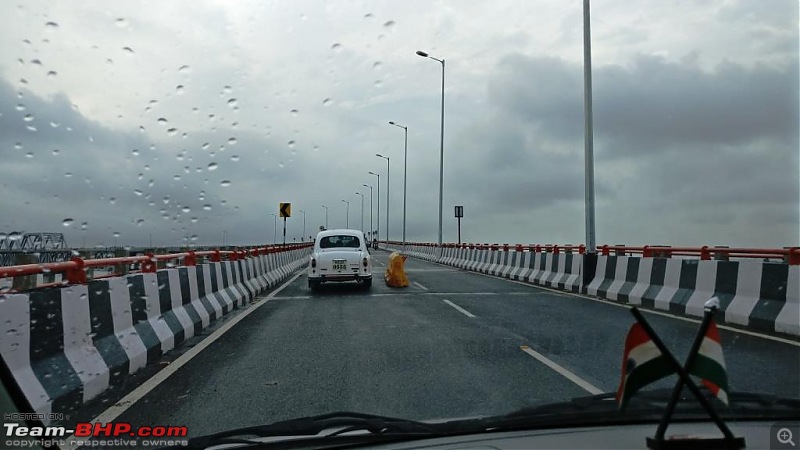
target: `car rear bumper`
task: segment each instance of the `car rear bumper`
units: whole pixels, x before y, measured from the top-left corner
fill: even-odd
[[[334,274],[332,275],[309,276],[308,278],[310,282],[339,282],[356,281],[371,280],[373,275],[347,274]]]

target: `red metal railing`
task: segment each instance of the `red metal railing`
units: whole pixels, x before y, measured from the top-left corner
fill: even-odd
[[[713,247],[707,246],[693,247],[645,246],[601,245],[596,248],[598,253],[605,256],[614,255],[640,255],[644,257],[665,257],[680,256],[697,257],[702,260],[738,258],[780,259],[791,265],[800,265],[800,247],[787,247],[779,249],[720,247]],[[517,244],[443,243],[442,248],[482,249],[523,252],[570,253],[576,252],[580,254],[586,253],[585,245]],[[437,247],[438,243],[406,243],[407,246]],[[402,242],[394,241],[387,242],[393,245],[402,245]]]
[[[111,267],[139,265],[140,269],[127,272],[131,273],[148,273],[157,271],[158,263],[182,262],[184,266],[193,266],[197,264],[199,259],[204,258],[212,262],[219,262],[224,259],[233,261],[252,256],[290,251],[310,247],[312,243],[272,246],[245,249],[229,250],[191,251],[179,253],[158,255],[150,254],[136,256],[96,259],[85,259],[74,257],[64,262],[34,264],[0,267],[0,278],[11,278],[30,275],[63,273],[67,282],[55,283],[49,283],[37,286],[38,288],[69,284],[81,284],[87,282],[86,271],[91,268]],[[121,275],[116,272],[95,277],[95,279],[106,278]]]

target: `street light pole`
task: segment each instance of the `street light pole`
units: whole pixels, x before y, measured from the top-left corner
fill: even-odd
[[[436,58],[428,55],[428,53],[421,51],[416,51],[417,55],[435,60],[441,63],[442,69],[441,110],[440,150],[440,177],[439,200],[439,225],[438,240],[440,257],[442,252],[442,237],[443,215],[443,161],[444,139],[444,116],[445,98],[444,94],[445,78],[445,60]]]
[[[301,236],[301,242],[304,242],[304,238],[306,231],[306,212],[303,210],[299,210],[302,214],[303,212],[303,232]]]
[[[361,230],[363,234],[364,228],[364,201],[364,194],[357,191],[356,190],[356,194],[361,196],[362,197],[361,202]]]
[[[277,220],[277,215],[273,213],[269,214],[274,217],[274,227],[273,240],[273,244],[274,246],[276,242],[276,238]]]
[[[387,175],[386,198],[387,196],[386,203],[386,240],[389,241],[389,215],[390,209],[389,205],[390,199],[389,201],[390,195],[390,158],[376,153],[376,156],[385,159],[387,162]]]
[[[591,254],[596,253],[595,230],[595,206],[594,183],[593,138],[592,95],[591,52],[590,9],[589,0],[584,0],[583,5],[584,45],[584,94],[585,116],[585,215],[586,251]]]
[[[406,240],[406,211],[407,189],[407,147],[408,127],[406,126],[400,125],[390,120],[389,124],[396,126],[404,130],[404,172],[403,195],[403,226],[402,235],[403,247],[405,250]]]
[[[376,239],[379,239],[380,216],[380,174],[370,171],[369,174],[375,175],[377,178],[377,209],[376,234]]]
[[[325,207],[325,228],[328,229],[328,206],[322,205],[321,205],[324,209]]]
[[[349,201],[343,199],[341,201],[346,203],[347,207],[346,208],[346,215],[347,213],[346,222],[346,227],[344,227],[349,229]]]
[[[374,239],[374,236],[372,236],[373,218],[373,187],[369,185],[365,184],[363,184],[364,187],[368,187],[370,190],[370,227],[369,234],[371,239],[370,240]]]

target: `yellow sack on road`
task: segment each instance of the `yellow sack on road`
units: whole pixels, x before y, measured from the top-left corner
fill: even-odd
[[[404,270],[404,263],[407,257],[397,252],[393,252],[389,258],[389,263],[387,266],[385,273],[385,278],[387,286],[392,287],[406,287],[410,284]]]

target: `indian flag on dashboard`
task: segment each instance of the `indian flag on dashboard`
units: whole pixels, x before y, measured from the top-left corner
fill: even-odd
[[[670,361],[657,347],[645,330],[639,323],[634,323],[631,327],[625,340],[625,349],[623,354],[621,379],[616,396],[620,409],[624,409],[631,397],[641,388],[676,372]]]
[[[713,394],[726,405],[728,405],[728,384],[725,364],[718,330],[715,323],[712,319],[705,333],[705,335],[691,366],[687,371],[692,375],[701,378],[702,382],[709,390]]]

